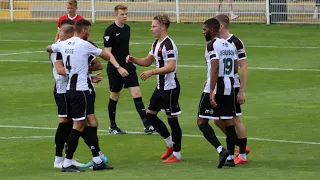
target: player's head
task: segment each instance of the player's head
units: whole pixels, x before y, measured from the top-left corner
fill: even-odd
[[[230,21],[228,16],[223,14],[219,15],[218,15],[214,17],[214,18],[218,20],[220,24],[220,31],[228,30],[229,29],[229,25]]]
[[[74,34],[75,28],[73,25],[65,24],[63,27],[62,25],[59,32],[59,36],[60,40],[63,40],[71,38]]]
[[[77,0],[67,0],[67,4],[66,7],[67,5],[67,10],[69,15],[75,15],[76,13],[77,8],[78,10],[77,4]]]
[[[88,20],[82,19],[78,21],[75,24],[75,32],[79,38],[80,37],[82,39],[87,40],[90,35],[91,31],[91,24]]]
[[[59,39],[62,40],[67,39],[73,36],[74,32],[74,28],[75,22],[73,20],[67,19],[63,19],[65,20],[62,20],[60,29],[59,30]],[[73,27],[72,34],[71,33],[67,33],[67,36],[65,32],[64,33],[62,29],[66,26],[71,26]]]
[[[70,25],[74,26],[75,24],[75,22],[73,20],[69,19],[65,19],[61,21],[61,26],[66,25]]]
[[[127,19],[127,15],[128,7],[124,5],[120,5],[122,4],[115,6],[114,10],[114,14],[116,17],[116,21],[121,24],[125,24]]]
[[[158,15],[154,17],[152,22],[151,29],[150,29],[154,37],[158,38],[162,36],[167,34],[167,31],[170,25],[170,18],[165,14],[161,14],[163,15]]]
[[[208,41],[209,41],[216,37],[219,37],[219,34],[220,24],[218,20],[214,18],[212,18],[207,20],[206,20],[203,25],[203,34],[207,42]]]

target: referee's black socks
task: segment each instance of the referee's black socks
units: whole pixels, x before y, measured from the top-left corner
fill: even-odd
[[[110,127],[115,127],[116,125],[115,119],[116,117],[116,109],[117,101],[115,101],[110,98],[109,101],[108,107],[109,115],[110,123]]]

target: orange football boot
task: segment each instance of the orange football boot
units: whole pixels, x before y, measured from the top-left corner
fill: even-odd
[[[171,149],[170,147],[166,147],[166,151],[165,152],[161,157],[161,159],[165,159],[169,157],[173,152],[173,146]]]
[[[167,159],[162,161],[164,163],[170,163],[179,162],[182,161],[173,155],[171,157]]]
[[[237,164],[247,164],[247,160],[242,159],[239,155],[238,158],[237,156],[234,160],[234,162],[237,166]]]
[[[250,153],[250,149],[247,145],[246,147],[246,154],[249,154]],[[241,148],[237,149],[236,156],[234,157],[238,157],[240,153],[240,149]]]

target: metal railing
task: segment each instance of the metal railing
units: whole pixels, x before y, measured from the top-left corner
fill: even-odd
[[[211,0],[120,0],[116,1],[104,0],[78,0],[78,13],[94,22],[97,21],[110,21],[114,19],[113,10],[114,6],[121,3],[129,6],[129,21],[150,21],[154,15],[161,13],[167,13],[174,22],[201,22],[220,13],[227,14],[231,17],[239,17],[231,21],[238,23],[264,23],[268,24],[281,23],[312,24],[320,24],[318,9],[320,6],[320,0],[235,0],[231,3],[228,1]],[[35,1],[29,0],[0,0],[0,20],[11,21],[31,20],[42,21],[56,21],[58,17],[66,13],[65,0],[39,0]]]

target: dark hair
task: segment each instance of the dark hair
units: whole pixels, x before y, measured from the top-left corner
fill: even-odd
[[[203,23],[206,25],[210,28],[214,29],[215,32],[219,32],[220,26],[220,24],[218,20],[214,18],[211,18],[207,20]]]
[[[164,24],[166,26],[167,30],[170,25],[170,19],[167,14],[161,14],[163,15],[158,15],[153,18],[153,20],[157,20],[160,24]]]
[[[64,24],[71,25],[75,25],[75,22],[73,20],[69,19],[65,19],[61,21],[61,25],[66,25]]]
[[[219,15],[218,15],[214,17],[214,18],[218,20],[220,24],[223,24],[228,30],[230,21],[228,16],[223,14]]]
[[[91,24],[88,20],[82,19],[78,20],[75,24],[75,32],[80,33],[81,33],[81,31],[85,28],[89,26],[91,26]]]

